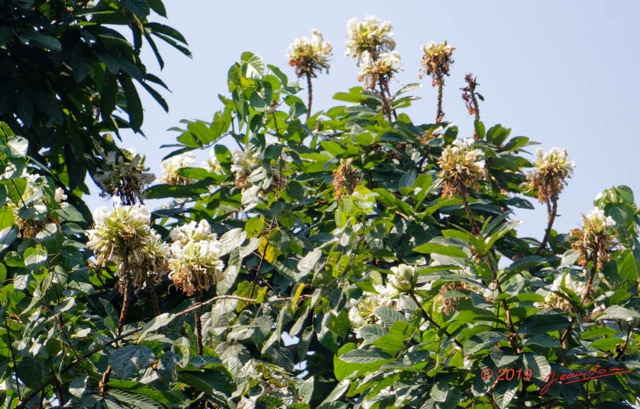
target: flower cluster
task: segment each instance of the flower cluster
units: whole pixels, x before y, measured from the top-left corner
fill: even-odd
[[[585,267],[590,261],[594,263],[596,270],[602,270],[602,265],[610,260],[610,255],[617,244],[616,223],[610,216],[605,216],[603,209],[595,208],[587,215],[582,214],[583,220],[583,224],[582,228],[574,229],[569,233],[573,241],[571,247],[580,253],[578,264]]]
[[[401,264],[390,268],[392,274],[388,274],[386,285],[377,284],[373,285],[374,292],[365,291],[360,299],[356,300],[351,300],[351,307],[349,310],[349,317],[353,327],[358,335],[358,328],[368,324],[378,323],[378,318],[375,313],[376,307],[385,306],[400,312],[403,310],[403,303],[400,298],[400,294],[410,292],[415,289],[418,281],[417,267],[405,264]]]
[[[35,237],[40,230],[46,225],[50,223],[59,223],[59,219],[54,213],[50,212],[51,208],[57,208],[66,204],[62,203],[68,198],[61,187],[57,187],[52,193],[49,182],[44,176],[33,174],[28,174],[25,169],[22,177],[26,182],[24,189],[21,193],[20,198],[18,202],[14,202],[9,198],[7,198],[7,207],[12,210],[15,222],[23,237]],[[26,213],[21,213],[19,210],[26,207],[32,210]]]
[[[358,334],[358,329],[365,325],[378,322],[378,318],[375,314],[376,307],[385,306],[398,310],[398,304],[396,299],[398,294],[396,290],[389,286],[374,285],[375,292],[371,292],[365,291],[360,299],[351,301],[352,306],[349,310],[349,318],[353,328],[356,329],[356,334]]]
[[[481,150],[473,147],[473,142],[470,138],[466,140],[456,140],[449,146],[444,149],[438,163],[441,169],[440,176],[444,182],[443,197],[450,197],[459,194],[466,194],[467,189],[472,188],[477,188],[479,180],[483,179],[485,162],[482,160],[483,154]]]
[[[95,183],[102,189],[101,196],[117,196],[125,205],[132,205],[139,201],[143,195],[144,188],[155,180],[155,176],[151,173],[146,173],[149,169],[144,167],[145,155],[137,154],[132,150],[123,150],[119,152],[112,151],[108,153],[97,169],[94,176]]]
[[[356,59],[361,70],[357,79],[364,83],[366,87],[373,89],[379,82],[384,94],[392,76],[400,70],[400,54],[394,51],[396,44],[393,39],[392,26],[389,22],[382,22],[374,16],[367,16],[365,21],[359,21],[355,18],[349,21],[347,27],[348,39],[345,43],[347,50],[346,55]]]
[[[535,306],[542,309],[560,309],[569,312],[574,312],[574,308],[568,300],[572,296],[580,298],[586,293],[587,286],[585,282],[576,277],[572,277],[571,272],[566,272],[557,276],[553,282],[549,291],[545,296],[545,300],[544,303],[536,303]]]
[[[333,179],[332,184],[334,188],[334,196],[335,200],[339,200],[346,194],[352,194],[360,181],[360,177],[358,175],[358,171],[352,164],[352,158],[341,160],[339,165],[333,172]]]
[[[381,77],[388,81],[396,73],[400,71],[400,53],[393,51],[395,52],[384,53],[380,55],[378,59],[375,60],[371,58],[369,54],[365,54],[362,59],[361,70],[358,76],[358,80],[364,83],[365,87],[372,89],[374,88]]]
[[[358,60],[359,64],[363,57],[368,54],[372,60],[377,60],[382,53],[394,51],[396,44],[392,37],[393,36],[391,23],[387,21],[381,22],[378,18],[368,15],[363,22],[355,18],[349,21],[347,27],[348,35],[348,39],[345,43],[347,50],[346,55]]]
[[[403,292],[409,292],[414,289],[417,283],[418,277],[416,267],[405,264],[401,264],[390,268],[393,273],[388,279],[389,284],[398,291]]]
[[[233,155],[233,162],[231,166],[231,171],[235,176],[235,187],[242,190],[249,187],[251,183],[247,180],[253,171],[260,167],[262,159],[262,155],[249,149],[246,149],[241,151],[235,151]]]
[[[167,244],[162,241],[160,237],[150,226],[150,211],[143,205],[117,205],[110,212],[105,206],[97,209],[94,218],[94,228],[87,230],[88,241],[87,246],[95,252],[98,265],[103,265],[112,260],[119,265],[119,274],[122,284],[126,285],[130,282],[135,288],[142,288],[148,285],[156,285],[166,270],[169,251]]]
[[[528,174],[525,188],[529,191],[535,191],[540,202],[544,203],[550,200],[556,200],[564,187],[567,183],[566,179],[568,179],[572,174],[576,163],[568,161],[568,155],[566,149],[562,149],[554,147],[548,152],[543,154],[542,149],[537,149],[536,153],[537,159],[534,163],[535,171]]]
[[[422,78],[424,74],[432,76],[432,86],[444,85],[444,77],[450,75],[450,67],[454,62],[452,58],[453,52],[456,49],[448,45],[446,41],[439,44],[432,42],[422,46],[423,55],[421,61],[422,67],[418,76]]]
[[[264,161],[264,152],[268,146],[263,148],[255,145],[244,150],[234,152],[231,170],[235,176],[235,186],[242,191],[242,195],[241,202],[245,210],[249,210],[259,204],[263,193],[268,191],[274,185],[281,186],[286,182],[282,175],[281,169],[273,167]]]
[[[168,261],[170,273],[168,277],[188,296],[193,296],[196,292],[207,291],[213,285],[222,279],[222,272],[224,268],[224,264],[220,257],[221,249],[217,237],[206,220],[202,220],[198,223],[194,222],[173,229],[169,235],[172,240],[171,249],[171,256]]]
[[[306,37],[298,38],[290,45],[287,57],[289,60],[289,65],[295,68],[295,72],[298,77],[302,77],[304,75],[308,75],[315,78],[320,71],[324,70],[329,71],[329,59],[332,55],[332,45],[328,42],[324,42],[323,36],[319,30],[315,29],[312,32],[311,40]]]
[[[185,154],[173,156],[163,161],[161,165],[162,167],[162,173],[160,179],[161,182],[170,185],[183,185],[190,184],[191,180],[179,174],[179,170],[184,168],[191,167],[195,164],[195,156],[189,152]]]

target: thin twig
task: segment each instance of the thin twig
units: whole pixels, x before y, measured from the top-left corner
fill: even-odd
[[[310,72],[306,72],[307,88],[308,99],[307,102],[307,119],[309,119],[311,115],[312,104],[313,98],[312,77]]]
[[[437,101],[437,105],[436,124],[440,123],[444,118],[444,113],[442,108],[443,102],[444,79],[438,79],[437,82],[438,90]]]
[[[547,207],[548,221],[544,236],[536,253],[536,255],[540,253],[546,246],[549,239],[554,222],[557,215],[558,205],[558,199],[555,195],[550,198],[550,200],[546,200]]]
[[[202,334],[202,324],[198,309],[194,310],[194,318],[196,330],[197,348],[199,355],[204,355],[203,339]],[[199,290],[196,299],[197,302],[201,302],[201,293]]]

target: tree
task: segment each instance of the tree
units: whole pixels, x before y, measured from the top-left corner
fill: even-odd
[[[269,407],[273,408],[510,407],[625,407],[638,401],[637,371],[638,351],[638,210],[629,187],[612,187],[599,196],[581,226],[565,235],[552,229],[561,193],[574,168],[565,150],[556,148],[528,160],[526,149],[535,143],[498,124],[488,128],[480,121],[476,78],[469,74],[463,97],[474,117],[474,136],[462,140],[454,123],[444,121],[443,101],[437,103],[436,123],[417,123],[402,111],[414,100],[415,83],[391,93],[390,81],[400,65],[388,24],[371,17],[350,22],[350,48],[361,69],[359,79],[365,84],[334,95],[342,104],[324,111],[308,112],[300,91],[281,70],[248,51],[228,71],[229,94],[211,122],[188,121],[163,165],[161,183],[147,189],[146,197],[171,201],[151,213],[134,194],[130,202],[95,211],[95,225],[87,231],[78,225],[77,214],[47,177],[33,178],[26,140],[3,128],[2,162],[6,167],[0,196],[6,197],[0,227],[2,257],[0,374],[7,390],[3,403],[10,407],[37,406],[37,402],[60,402],[83,407]],[[548,226],[541,226],[542,240],[517,236],[513,208],[531,208],[531,197],[548,204]],[[446,44],[424,46],[423,64],[439,94],[451,69],[453,49]],[[197,167],[190,151],[210,150],[208,166]],[[137,167],[115,161],[112,171],[135,175]],[[314,54],[309,59],[291,58],[292,62],[322,61],[325,70],[327,61]],[[331,48],[318,45],[310,51],[324,54]],[[309,83],[314,77],[294,67]],[[240,146],[233,153],[223,139]]]
[[[116,149],[110,139],[104,137],[105,132],[118,133],[121,128],[128,128],[140,133],[143,122],[143,110],[134,81],[147,91],[166,111],[169,108],[156,87],[167,88],[160,78],[148,72],[140,57],[144,40],[151,47],[162,69],[164,63],[153,37],[161,39],[187,55],[186,42],[180,33],[167,25],[150,21],[151,12],[166,17],[163,1],[129,0],[74,1],[4,0],[0,4],[0,87],[3,91],[0,97],[0,119],[11,126],[14,131],[29,139],[29,155],[42,165],[42,171],[50,173],[59,185],[78,190],[75,194],[88,193],[85,183],[87,172],[93,175],[97,166],[108,153]],[[131,30],[132,43],[122,34],[126,28]]]

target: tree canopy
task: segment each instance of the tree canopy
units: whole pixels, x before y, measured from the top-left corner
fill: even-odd
[[[467,74],[463,97],[475,130],[464,139],[446,115],[442,96],[447,76],[454,74],[454,48],[446,43],[426,43],[420,61],[437,94],[435,121],[411,118],[405,111],[423,91],[417,83],[394,90],[392,80],[401,66],[389,23],[370,17],[348,22],[348,54],[360,66],[359,85],[334,95],[337,106],[313,112],[313,79],[328,70],[332,48],[317,31],[293,42],[288,52],[291,67],[306,89],[257,55],[246,51],[228,70],[228,89],[211,121],[184,121],[155,186],[142,155],[116,148],[99,150],[90,169],[104,192],[117,198],[111,208],[94,209],[92,224],[60,186],[70,164],[59,158],[59,167],[39,161],[44,146],[15,107],[1,128],[0,235],[0,399],[7,408],[50,406],[107,408],[387,408],[626,407],[639,401],[638,211],[631,188],[611,187],[594,200],[594,209],[569,233],[553,229],[562,191],[575,169],[565,149],[529,152],[536,143],[499,124],[487,127],[480,116],[481,96],[475,76]],[[159,1],[99,2],[93,19],[123,17],[145,25],[150,9],[162,14]],[[545,204],[549,222],[540,228],[541,240],[519,236],[513,210],[533,208],[533,199]],[[86,131],[105,146],[111,143],[96,118]],[[126,84],[120,83],[121,109],[131,115]],[[80,128],[85,124],[66,109],[62,122]],[[207,164],[197,167],[194,152],[209,152]],[[99,60],[91,72],[110,72],[107,61]],[[142,200],[162,199],[164,204],[151,211]]]

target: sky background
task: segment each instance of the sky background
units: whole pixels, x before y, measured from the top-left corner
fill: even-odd
[[[146,154],[152,171],[159,176],[161,158],[170,152],[161,145],[175,142],[176,132],[167,131],[182,119],[210,120],[216,110],[221,108],[217,95],[227,93],[226,76],[228,68],[247,50],[261,55],[267,63],[278,65],[294,80],[285,54],[290,43],[298,36],[310,36],[311,29],[318,27],[335,48],[329,76],[323,75],[314,82],[314,110],[333,107],[332,94],[358,85],[356,64],[344,55],[347,21],[353,17],[363,20],[367,13],[391,22],[404,68],[392,85],[392,92],[409,83],[421,82],[423,87],[412,92],[421,97],[408,112],[416,123],[432,123],[435,115],[436,93],[428,78],[420,82],[417,76],[422,43],[446,40],[455,48],[453,65],[444,96],[445,119],[459,125],[461,138],[472,136],[472,118],[468,116],[460,95],[464,74],[471,72],[478,77],[480,93],[486,97],[480,108],[483,122],[489,127],[497,123],[512,129],[512,136],[525,135],[538,142],[545,152],[555,146],[567,148],[571,160],[577,163],[574,175],[561,197],[556,229],[565,232],[581,224],[581,214],[590,211],[597,193],[614,185],[628,184],[640,197],[640,181],[637,170],[640,141],[638,130],[640,88],[639,25],[640,1],[545,1],[527,2],[499,1],[324,1],[320,2],[272,1],[219,2],[208,0],[175,1],[165,0],[169,21],[153,17],[183,32],[194,58],[190,59],[167,47],[161,48],[166,64],[162,72],[148,49],[144,57],[149,71],[160,76],[173,91],[165,94],[171,110],[167,114],[149,97],[144,96],[146,139],[138,135],[127,136],[123,145]],[[546,211],[540,205],[536,210],[518,212],[517,217],[524,220],[520,233],[541,239],[546,221]],[[93,198],[95,205],[106,200]]]

